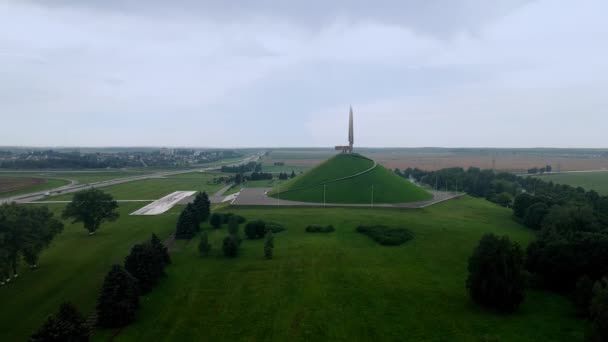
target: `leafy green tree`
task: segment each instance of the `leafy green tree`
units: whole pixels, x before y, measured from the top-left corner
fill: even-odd
[[[208,236],[206,231],[202,231],[200,241],[198,247],[199,253],[203,256],[207,256],[210,252],[212,248],[208,241]]]
[[[224,237],[222,248],[223,252],[226,257],[236,257],[238,253],[239,241],[238,243],[237,237],[233,236],[234,235],[230,235],[225,238]]]
[[[539,202],[541,203],[536,203],[529,206],[524,217],[523,223],[528,227],[535,230],[540,230],[541,226],[544,219],[549,212],[549,207],[545,203]]]
[[[523,219],[528,208],[530,206],[535,203],[535,197],[527,193],[523,193],[516,196],[513,203],[513,212],[514,216],[518,218]]]
[[[601,342],[608,341],[608,278],[604,278],[603,280],[596,282],[596,283],[593,289],[593,297],[591,301],[590,314],[590,326],[586,335],[586,340],[592,342]]]
[[[147,242],[148,243],[138,244],[133,246],[130,253],[125,259],[125,269],[138,280],[139,288],[142,294],[148,293],[153,288],[164,273],[165,263],[161,255],[159,255],[158,251],[152,244]]]
[[[175,239],[186,239],[188,240],[194,237],[195,234],[200,230],[199,226],[199,222],[194,211],[192,206],[188,205],[181,213],[178,219],[176,226]]]
[[[499,203],[499,205],[507,208],[510,207],[513,200],[512,201],[512,197],[509,193],[505,192],[502,192],[497,195],[495,200],[498,205]]]
[[[135,320],[137,310],[139,306],[138,288],[137,279],[119,265],[114,265],[105,278],[100,295],[97,302],[97,323],[100,327],[107,328],[120,328],[128,325]]]
[[[265,242],[264,247],[264,254],[266,259],[272,259],[273,255],[274,243],[274,239],[273,234],[271,230],[269,230],[266,234]]]
[[[210,217],[210,223],[213,228],[218,229],[221,227],[223,219],[221,214],[215,213],[213,213]]]
[[[156,234],[152,234],[150,241],[150,242],[152,246],[155,250],[159,258],[162,262],[164,266],[171,264],[171,260],[168,249],[160,240]]]
[[[48,317],[44,324],[30,338],[30,342],[85,342],[89,340],[90,331],[83,316],[79,312],[71,303],[65,301],[60,307],[58,312]]]
[[[114,221],[119,217],[118,208],[118,204],[109,193],[107,194],[97,189],[90,189],[79,192],[74,195],[73,199],[65,208],[62,214],[63,219],[72,219],[72,223],[83,223],[84,227],[88,230],[90,235],[94,235],[104,221],[110,222]]]
[[[206,192],[199,192],[196,196],[193,203],[193,207],[195,208],[197,218],[199,222],[204,222],[209,218],[210,214],[210,201],[208,196]]]
[[[469,276],[466,283],[467,288],[472,299],[476,302],[485,306],[492,307],[503,311],[512,312],[516,310],[524,298],[523,255],[519,245],[510,241],[508,237],[499,238],[492,234],[487,234],[482,237],[469,260]]]

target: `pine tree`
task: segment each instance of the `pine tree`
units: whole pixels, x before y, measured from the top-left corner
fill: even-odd
[[[126,326],[134,321],[139,304],[137,279],[119,265],[114,265],[110,271],[105,277],[101,293],[98,299],[97,305],[98,325],[105,328],[117,328]]]
[[[125,269],[138,280],[138,284],[142,294],[148,293],[153,288],[164,273],[164,268],[165,264],[163,259],[159,255],[156,249],[149,243],[144,243],[133,246],[129,255],[125,259]]]
[[[211,226],[217,229],[220,228],[223,220],[223,216],[217,213],[213,213],[210,217],[210,222]]]
[[[238,248],[239,244],[236,237],[232,235],[228,235],[223,241],[223,245],[222,247],[224,255],[228,257],[234,257],[236,256],[238,252]]]
[[[169,254],[168,249],[160,240],[155,234],[152,234],[152,236],[150,242],[156,251],[159,257],[162,261],[165,266],[171,264],[171,259]]]
[[[30,342],[84,342],[88,341],[90,332],[87,326],[84,318],[72,304],[67,301],[60,306],[59,312],[48,317],[46,321],[40,329],[30,337]]]
[[[191,239],[199,229],[199,224],[191,205],[188,205],[182,212],[179,217],[176,226],[175,239]]]
[[[209,217],[210,213],[210,203],[209,198],[206,192],[199,192],[195,198],[193,204],[194,212],[195,210],[198,222],[202,222],[206,221]]]
[[[272,259],[273,256],[274,240],[273,234],[271,230],[267,230],[269,231],[266,234],[266,238],[264,248],[264,254],[266,259]]]
[[[209,244],[208,239],[207,233],[208,232],[204,231],[201,234],[201,238],[198,246],[199,252],[202,256],[207,256],[209,253],[211,249],[211,245]]]

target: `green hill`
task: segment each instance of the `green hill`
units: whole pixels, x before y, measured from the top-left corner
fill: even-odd
[[[324,190],[326,203],[351,204],[364,204],[371,203],[373,190],[374,203],[402,203],[428,200],[432,198],[429,193],[397,175],[380,165],[375,166],[375,161],[357,154],[341,154],[332,158],[315,168],[272,190],[270,196],[293,201],[324,203]],[[341,178],[357,175],[351,178],[343,179]]]

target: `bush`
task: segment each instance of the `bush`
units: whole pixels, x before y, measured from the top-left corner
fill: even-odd
[[[202,256],[207,256],[211,250],[211,246],[208,241],[208,237],[206,232],[204,230],[201,235],[201,237],[198,248],[199,252]]]
[[[274,222],[267,222],[266,225],[266,230],[267,232],[270,231],[273,233],[278,233],[284,231],[286,228],[282,225],[278,223]]]
[[[220,228],[223,222],[223,217],[222,215],[217,213],[213,213],[210,217],[210,223],[213,228],[218,229]]]
[[[233,235],[229,235],[223,240],[223,244],[222,248],[223,252],[226,257],[233,257],[237,256],[238,252],[238,250],[239,242],[237,237]]]
[[[336,231],[332,225],[323,226],[319,225],[308,225],[310,226],[306,227],[306,232],[313,233],[328,233]]]
[[[50,316],[39,330],[31,336],[30,341],[33,342],[61,342],[65,341],[78,342],[84,342],[89,340],[89,330],[85,323],[86,323],[85,319],[71,303],[63,303],[60,307],[59,311],[55,314]]]
[[[119,265],[114,265],[110,271],[105,277],[100,296],[99,296],[96,308],[98,317],[96,322],[100,327],[107,328],[118,328],[126,326],[134,321],[139,304],[137,279]]]
[[[382,245],[400,245],[412,239],[413,239],[413,234],[409,230],[402,228],[393,228],[385,226],[379,225],[374,226],[361,226],[357,227],[357,232],[362,233],[368,236],[378,243]]]
[[[260,220],[256,220],[248,223],[245,227],[245,233],[248,239],[259,239],[264,237],[266,233],[266,224],[264,221]]]
[[[468,270],[469,274],[466,285],[472,299],[477,303],[504,311],[511,312],[516,310],[524,298],[523,253],[518,244],[511,242],[507,236],[499,238],[492,234],[487,234],[482,237],[469,260]]]
[[[266,236],[264,248],[264,254],[266,259],[272,259],[273,255],[274,243],[273,233],[270,229],[266,234]]]

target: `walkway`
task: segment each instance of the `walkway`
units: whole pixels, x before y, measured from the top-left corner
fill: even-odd
[[[355,204],[315,203],[291,201],[272,198],[266,195],[272,188],[247,188],[242,190],[240,194],[232,203],[233,206],[288,206],[295,207],[299,206],[316,207],[372,207],[372,204]],[[441,202],[460,197],[465,195],[464,193],[436,191],[432,190],[428,191],[433,195],[433,199],[425,201],[405,203],[383,204],[374,204],[373,207],[380,208],[424,208]]]

